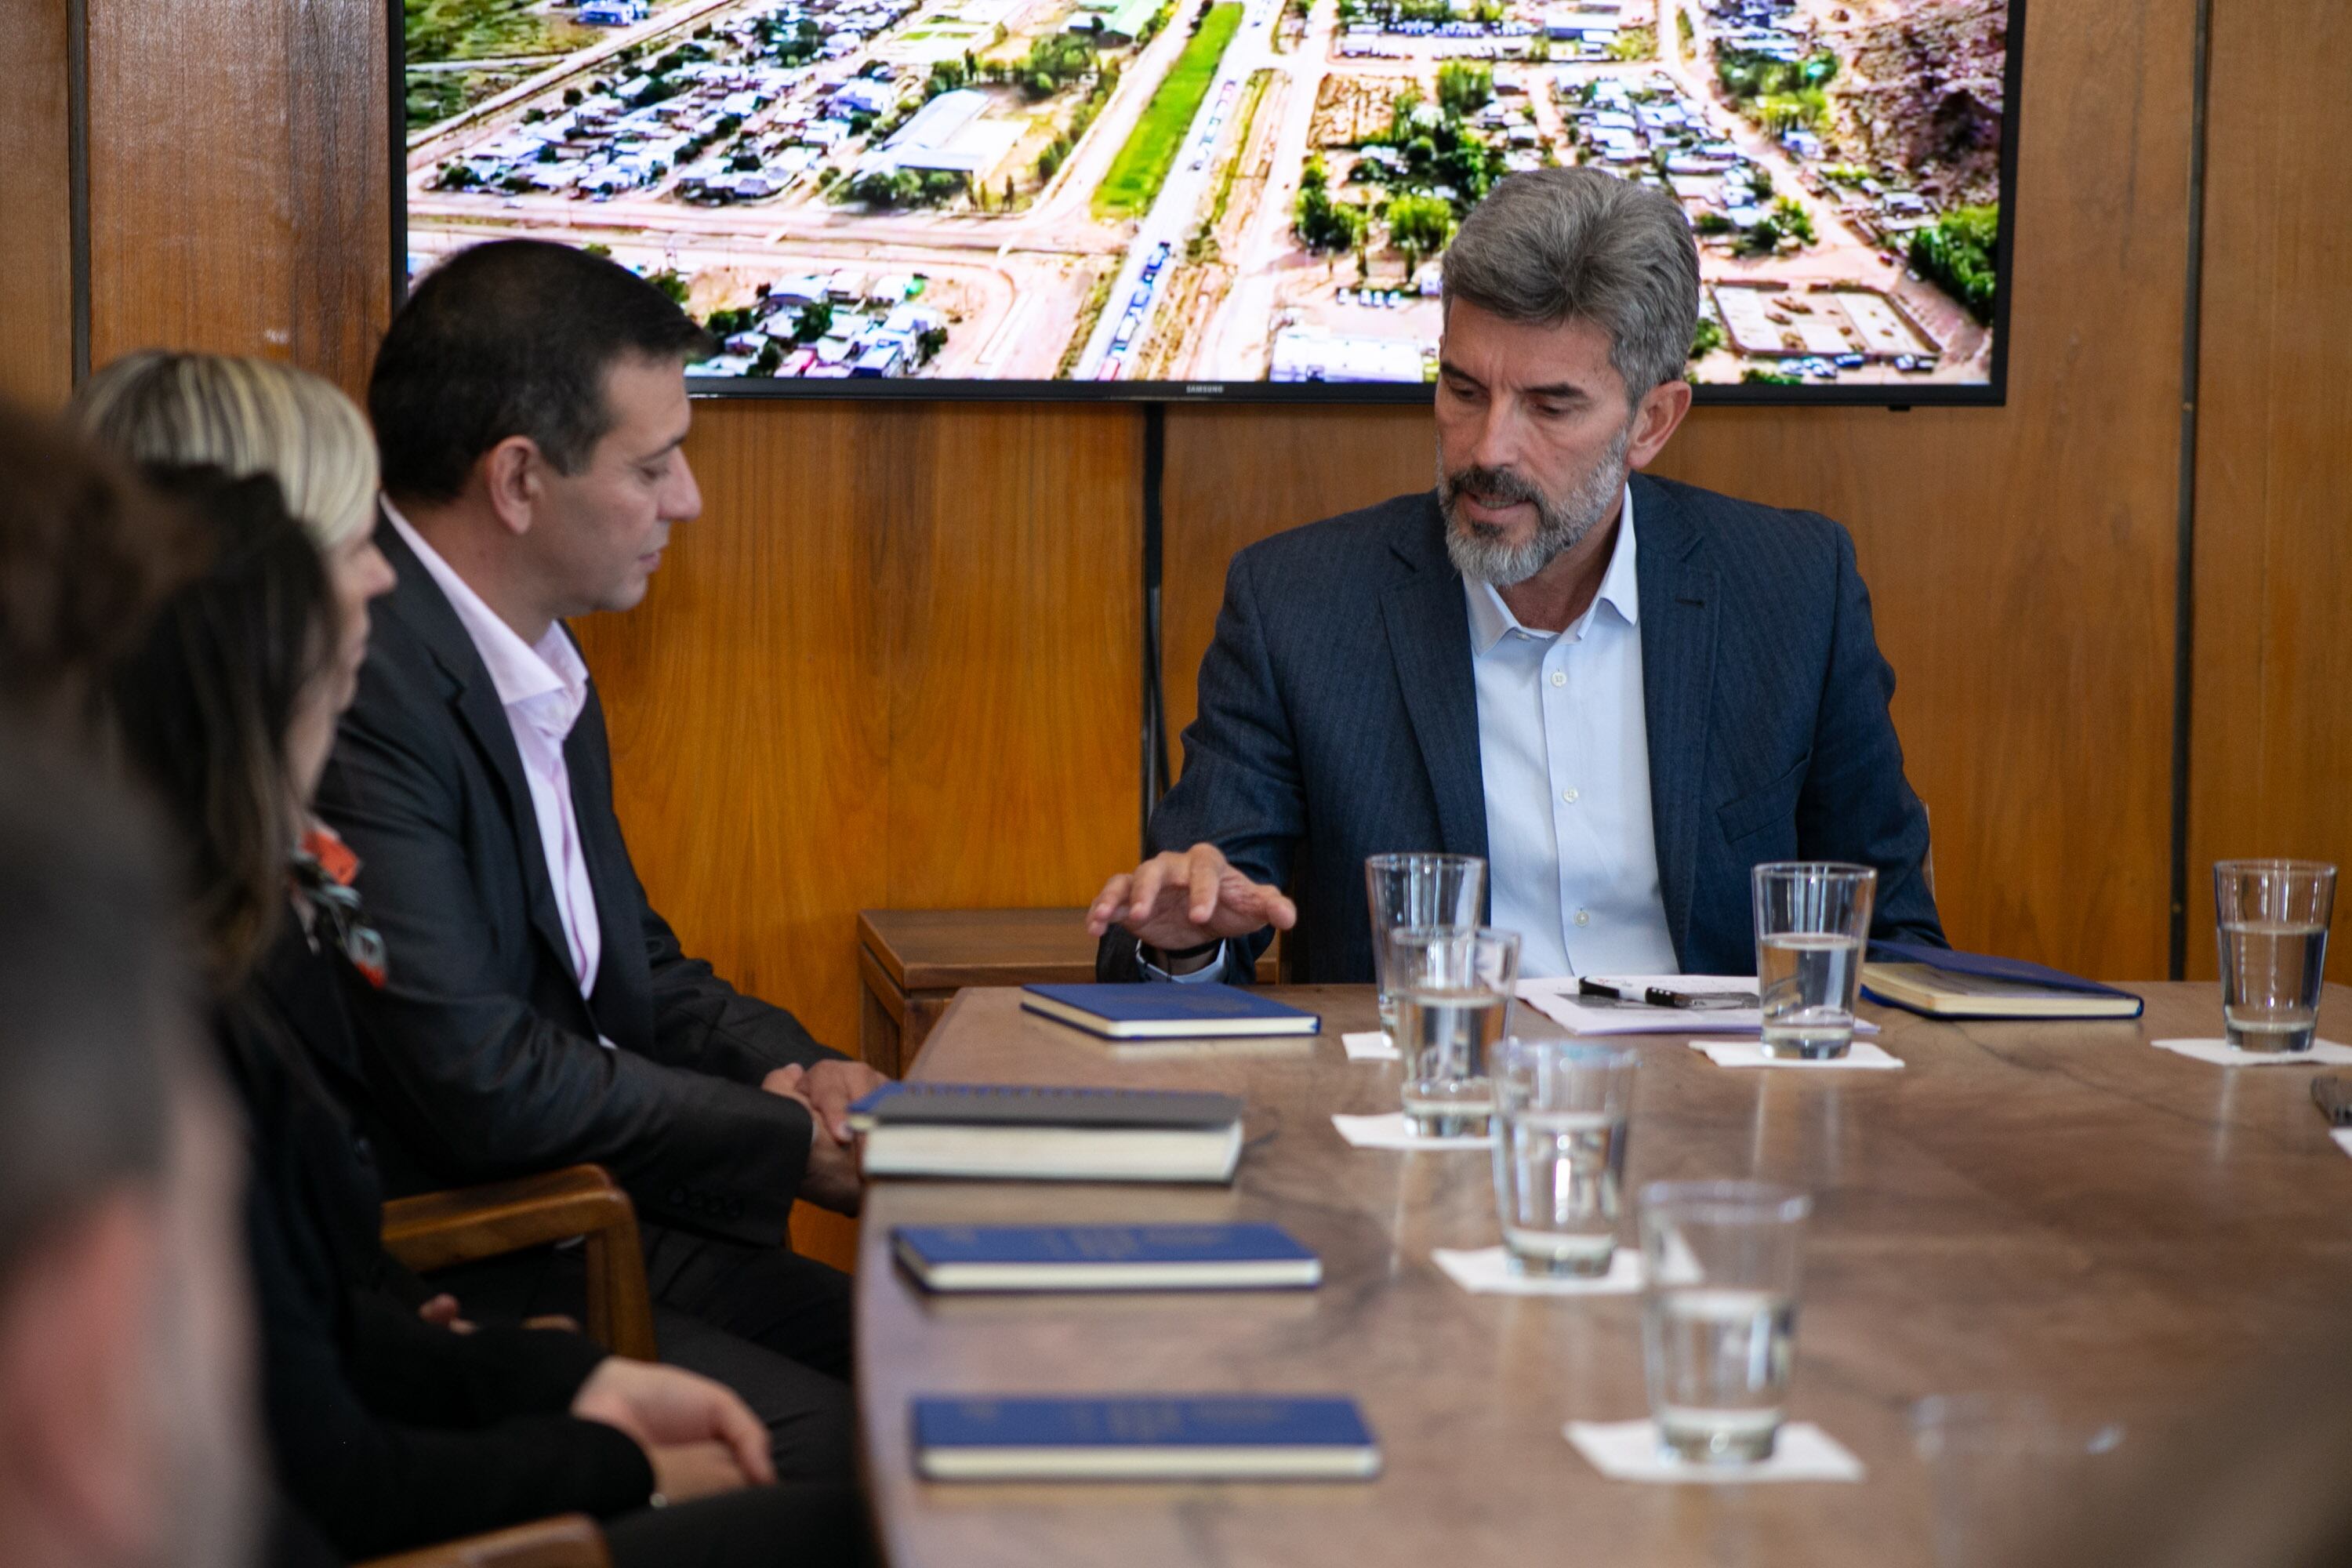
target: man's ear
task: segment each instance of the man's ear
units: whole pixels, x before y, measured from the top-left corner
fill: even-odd
[[[502,440],[478,460],[477,468],[492,510],[507,531],[518,537],[529,532],[543,493],[545,458],[534,441],[527,437],[514,436]]]
[[[47,1530],[82,1543],[97,1560],[133,1559],[151,1550],[169,1511],[158,1467],[151,1388],[162,1250],[159,1223],[152,1194],[125,1188],[99,1201],[23,1261],[0,1308],[0,1420],[9,1427],[10,1461],[23,1472],[10,1480],[49,1500]]]
[[[1693,391],[1689,382],[1679,377],[1657,385],[1645,395],[1634,415],[1632,438],[1628,447],[1628,463],[1633,469],[1645,468],[1660,454],[1692,407]]]

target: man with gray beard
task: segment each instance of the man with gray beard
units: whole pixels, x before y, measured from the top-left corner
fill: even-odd
[[[257,1480],[248,1318],[236,1215],[242,1169],[227,1110],[197,1051],[164,851],[142,816],[91,773],[44,760],[26,732],[0,723],[0,1559],[15,1568],[228,1568],[252,1561]]]
[[[1373,853],[1433,850],[1486,857],[1492,923],[1520,932],[1524,974],[1750,973],[1754,957],[1749,872],[1759,862],[1803,858],[1865,863],[1879,871],[1874,936],[1943,942],[1926,878],[1927,814],[1906,784],[1888,706],[1895,679],[1877,649],[1850,537],[1825,517],[1763,507],[1646,476],[1692,404],[1685,371],[1699,307],[1696,247],[1680,207],[1665,192],[1580,167],[1530,172],[1503,180],[1465,222],[1444,258],[1435,489],[1276,535],[1236,554],[1200,686],[1181,780],[1152,813],[1145,863],[1110,879],[1088,912],[1103,979],[1246,980],[1274,930],[1297,928],[1286,949],[1296,981],[1362,984],[1373,976],[1362,861]]]

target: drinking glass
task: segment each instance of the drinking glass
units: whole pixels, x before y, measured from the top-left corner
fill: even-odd
[[[1862,962],[1872,918],[1876,874],[1871,868],[1833,863],[1782,862],[1758,865],[1752,874],[1759,988],[1762,1015],[1762,1045],[1767,1056],[1813,1059],[1840,1058],[1847,1054],[1853,1035]]]
[[[1642,1189],[1640,1226],[1647,1277],[1643,1313],[1644,1363],[1651,1406],[1664,1448],[1682,1459],[1701,1463],[1745,1463],[1769,1458],[1783,1415],[1793,1356],[1801,1237],[1811,1200],[1794,1189],[1764,1182],[1654,1183]]]
[[[1487,1053],[1507,1033],[1519,952],[1519,934],[1475,926],[1402,927],[1391,934],[1392,980],[1397,991],[1396,1044],[1402,1065],[1402,1103],[1407,1121],[1416,1132],[1432,1137],[1485,1133],[1493,1108],[1487,1075]]]
[[[1540,1276],[1598,1276],[1612,1267],[1619,1226],[1631,1106],[1639,1057],[1633,1050],[1514,1037],[1504,1039],[1488,1062],[1495,1121],[1495,1188],[1502,1235],[1514,1273]]]
[[[2295,1052],[2309,1050],[2315,1037],[2336,868],[2321,862],[2274,859],[2217,862],[2213,870],[2225,1037],[2231,1045],[2251,1051]]]
[[[1914,1406],[1912,1424],[1916,1447],[1928,1472],[1931,1503],[1931,1546],[1936,1568],[1998,1568],[2019,1561],[2024,1550],[2042,1541],[2064,1510],[2080,1510],[2095,1490],[2114,1483],[2113,1462],[2101,1459],[2121,1447],[2126,1431],[2120,1422],[2083,1418],[2059,1411],[2038,1394],[1970,1394],[1930,1396]]]
[[[1428,853],[1379,855],[1368,858],[1365,868],[1380,1016],[1384,1029],[1393,1030],[1396,1020],[1394,989],[1391,978],[1390,933],[1399,927],[1476,927],[1484,908],[1486,861],[1476,857]]]

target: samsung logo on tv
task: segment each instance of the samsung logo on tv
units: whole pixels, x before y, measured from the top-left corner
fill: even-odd
[[[1202,396],[1210,396],[1222,395],[1225,388],[1223,384],[1186,384],[1184,387],[1185,395]]]

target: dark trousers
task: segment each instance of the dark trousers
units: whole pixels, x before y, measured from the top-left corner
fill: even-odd
[[[848,1276],[826,1265],[778,1247],[757,1247],[641,1222],[661,1360],[712,1378],[735,1390],[771,1429],[778,1480],[852,1485],[856,1476]],[[438,1273],[429,1282],[457,1297],[466,1316],[478,1321],[509,1321],[557,1312],[585,1321],[585,1268],[576,1249],[554,1248],[512,1255]]]
[[[659,1510],[646,1510],[610,1522],[605,1531],[614,1568],[817,1568],[873,1563],[856,1489],[848,1484],[783,1483]]]

